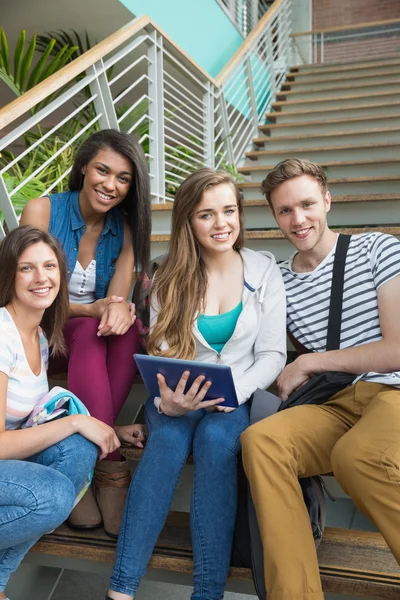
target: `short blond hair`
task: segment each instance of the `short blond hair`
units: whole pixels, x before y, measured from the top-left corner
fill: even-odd
[[[280,185],[286,181],[304,175],[308,175],[317,181],[324,196],[327,191],[327,178],[323,169],[321,166],[308,160],[297,158],[289,158],[277,164],[268,174],[266,178],[262,181],[261,188],[262,193],[265,194],[267,201],[273,210],[271,198],[272,192]]]

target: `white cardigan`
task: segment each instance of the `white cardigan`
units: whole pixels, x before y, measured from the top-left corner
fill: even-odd
[[[284,286],[281,274],[274,257],[270,252],[256,252],[245,248],[240,251],[244,265],[244,288],[242,298],[243,307],[232,336],[225,345],[220,354],[209,345],[199,331],[196,320],[192,330],[197,341],[196,361],[228,364],[231,368],[239,404],[246,402],[257,388],[265,389],[275,380],[285,365],[286,357],[286,306]],[[157,318],[158,308],[157,302],[154,297],[151,302],[150,315],[150,328],[154,326]],[[168,345],[164,341],[161,348],[166,349]]]

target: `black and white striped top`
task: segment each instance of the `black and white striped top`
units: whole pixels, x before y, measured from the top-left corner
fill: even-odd
[[[353,347],[382,339],[379,320],[377,294],[378,288],[400,274],[400,241],[390,235],[379,233],[366,233],[352,236],[347,255],[345,268],[341,336],[340,348]],[[280,264],[287,297],[287,327],[296,339],[307,348],[316,352],[326,351],[328,317],[335,246],[315,271],[307,273],[294,273],[291,268],[293,258]],[[361,379],[400,387],[400,372],[387,374],[371,373],[363,374]]]

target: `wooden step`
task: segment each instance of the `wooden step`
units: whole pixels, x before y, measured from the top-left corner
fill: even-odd
[[[380,232],[390,234],[396,236],[400,236],[400,226],[385,226],[378,227],[380,226],[340,227],[332,227],[331,229],[339,233],[351,235],[370,232]],[[251,230],[247,229],[245,232],[245,238],[251,240],[262,240],[285,239],[283,235],[279,229],[263,229]],[[168,242],[170,239],[170,234],[153,234],[151,238],[152,243],[160,242]]]
[[[318,551],[319,565],[324,592],[331,592],[364,596],[377,599],[398,600],[400,596],[400,570],[380,533],[332,528],[327,527]],[[109,538],[101,528],[93,530],[73,530],[63,524],[52,533],[41,538],[30,551],[34,554],[42,554],[54,557],[53,561],[62,563],[64,558],[78,559],[110,564],[114,563],[116,541]],[[188,513],[171,511],[158,540],[149,564],[150,568],[190,574],[193,572],[193,561],[189,517]],[[230,567],[229,579],[248,581],[252,579],[250,568]]]
[[[367,71],[371,69],[387,68],[396,67],[400,67],[400,60],[396,59],[392,62],[388,62],[376,63],[375,65],[367,64],[363,64],[359,65],[351,63],[347,65],[335,66],[330,67],[322,65],[317,68],[307,68],[307,65],[303,65],[304,68],[295,67],[291,68],[287,76],[290,77],[303,76],[309,76],[333,73],[343,73],[361,70]]]
[[[396,180],[400,181],[400,173],[397,175],[388,175],[380,176],[382,175],[370,176],[355,177],[341,178],[335,178],[329,179],[329,185],[335,184],[352,183],[373,182],[396,181]],[[260,182],[241,182],[236,185],[240,189],[256,189],[260,187]]]
[[[311,103],[315,103],[319,106],[324,102],[333,101],[329,98],[319,98],[317,97],[312,99],[294,100],[282,100],[272,103],[272,108],[279,111],[284,105],[298,105]],[[395,93],[391,91],[385,91],[383,92],[375,92],[371,94],[366,94],[346,95],[335,97],[333,100],[336,102],[345,101],[351,99],[351,100],[364,99],[369,99],[372,97],[384,97]],[[286,94],[280,94],[283,96]]]
[[[308,94],[317,94],[322,91],[327,92],[330,91],[335,91],[341,90],[345,91],[354,89],[356,87],[357,89],[370,88],[374,89],[379,90],[382,84],[378,82],[377,83],[355,84],[346,84],[335,86],[331,88],[325,88],[321,90],[317,85],[304,90],[293,90],[281,91],[277,93],[277,98],[280,99],[293,96],[297,94],[307,93]],[[393,80],[391,83],[395,85],[400,83],[396,80]],[[389,83],[385,83],[386,86],[391,84]],[[369,96],[372,94],[368,94]]]
[[[278,154],[287,155],[295,156],[296,153],[313,152],[317,152],[321,153],[336,150],[334,151],[343,150],[351,150],[377,148],[386,148],[395,147],[400,148],[400,143],[394,142],[388,142],[384,143],[353,144],[338,146],[326,146],[305,148],[301,146],[289,150],[276,150],[272,149],[268,150],[260,150],[250,151],[246,153],[246,157],[252,160],[257,160],[258,157]]]
[[[263,137],[257,138],[253,138],[253,144],[261,146],[267,142],[271,143],[276,142],[302,140],[322,137],[325,138],[336,138],[342,136],[350,136],[355,135],[359,136],[364,135],[370,135],[376,133],[380,134],[400,131],[400,127],[390,127],[388,128],[377,128],[366,130],[352,130],[335,132],[323,133],[319,135],[314,133],[312,134],[292,135],[288,136],[281,136],[278,138]],[[287,151],[293,154],[293,150],[291,149]]]
[[[377,116],[367,116],[348,118],[325,120],[323,121],[323,125],[331,125],[352,123],[357,122],[372,122],[392,120],[400,117],[400,113],[396,114],[393,114]],[[266,134],[271,131],[286,128],[307,127],[320,126],[322,121],[305,121],[307,122],[291,123],[268,124],[259,126],[260,131]]]
[[[327,75],[323,77],[320,77],[315,74],[309,77],[299,77],[295,74],[291,74],[287,75],[287,80],[284,85],[296,86],[300,84],[303,85],[310,83],[320,84],[332,82],[354,81],[356,83],[358,79],[365,79],[368,77],[374,78],[379,77],[383,77],[391,75],[396,76],[400,75],[400,68],[394,69],[387,73],[378,72],[370,75],[366,72],[361,74],[342,74],[338,76],[334,76],[330,77]]]
[[[400,101],[395,102],[390,102],[379,104],[373,104],[367,103],[354,106],[345,106],[341,107],[340,105],[335,108],[330,109],[322,108],[318,108],[311,110],[287,112],[283,114],[282,110],[266,113],[265,118],[269,121],[275,123],[279,117],[283,118],[288,115],[292,117],[319,114],[329,114],[329,112],[337,112],[341,109],[343,112],[352,111],[356,111],[362,109],[379,109],[383,110],[393,106],[398,106],[400,109]]]
[[[154,204],[152,204],[152,210],[157,211],[172,211],[174,203],[175,202],[168,201],[164,203]],[[243,206],[246,207],[261,206],[264,204],[262,200],[243,200]]]
[[[398,53],[388,56],[384,56],[380,59],[372,58],[369,60],[356,62],[350,59],[346,62],[342,61],[326,63],[312,64],[305,64],[295,65],[290,68],[290,71],[294,70],[300,72],[306,71],[315,72],[320,72],[331,68],[343,70],[346,70],[350,68],[371,68],[377,66],[383,66],[396,64],[400,64]]]
[[[380,164],[391,163],[400,163],[400,158],[395,158],[391,159],[385,158],[379,158],[375,159],[364,159],[366,160],[358,159],[346,161],[322,161],[318,164],[323,167],[332,167],[366,165],[370,165],[372,166]],[[266,173],[274,168],[275,165],[249,165],[241,167],[237,169],[240,174],[247,175],[251,175],[251,173],[256,172],[265,171]]]
[[[364,202],[375,202],[396,201],[400,201],[400,193],[387,193],[385,194],[359,194],[333,195],[331,199],[332,204],[344,204]],[[269,207],[269,205],[265,199],[266,206]],[[260,184],[257,185],[260,187]],[[329,188],[329,181],[328,186]]]

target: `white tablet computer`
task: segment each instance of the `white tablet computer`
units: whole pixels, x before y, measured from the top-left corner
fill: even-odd
[[[231,369],[228,365],[201,362],[135,354],[134,357],[148,392],[152,396],[158,396],[160,395],[157,377],[158,372],[165,377],[167,385],[174,391],[184,371],[189,371],[190,374],[185,391],[189,389],[195,379],[200,375],[204,375],[206,379],[204,380],[213,382],[205,397],[205,400],[210,400],[218,398],[224,398],[223,406],[236,408],[238,405]]]

